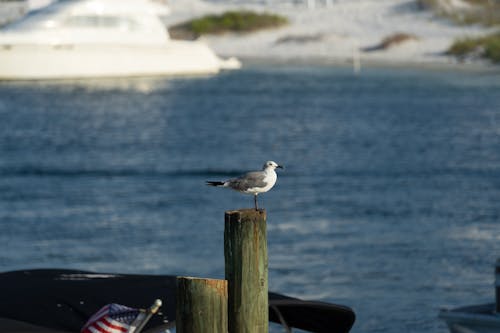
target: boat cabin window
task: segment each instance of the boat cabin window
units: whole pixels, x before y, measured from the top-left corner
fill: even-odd
[[[53,19],[46,15],[34,15],[18,22],[14,22],[6,27],[6,30],[31,30],[43,28],[47,29],[64,27],[75,28],[108,28],[120,30],[131,31],[140,30],[140,25],[132,18],[124,16],[98,15],[73,15],[61,20],[60,18]]]
[[[118,16],[98,15],[74,15],[67,18],[64,22],[64,26],[68,27],[77,28],[112,28],[122,30],[137,30],[139,26],[136,21],[129,17]]]
[[[13,22],[3,28],[7,31],[26,31],[40,29],[48,29],[53,28],[57,26],[57,22],[53,20],[54,17],[53,10],[46,9],[48,10],[31,12],[19,20]]]

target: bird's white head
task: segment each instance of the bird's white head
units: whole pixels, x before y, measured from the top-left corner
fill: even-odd
[[[272,161],[268,161],[264,164],[263,168],[264,170],[267,169],[276,170],[274,169],[279,168],[283,169],[283,166],[277,164],[276,162]]]

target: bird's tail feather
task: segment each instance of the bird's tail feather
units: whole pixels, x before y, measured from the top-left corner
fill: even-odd
[[[206,184],[212,186],[224,186],[224,182],[220,181],[206,181]]]

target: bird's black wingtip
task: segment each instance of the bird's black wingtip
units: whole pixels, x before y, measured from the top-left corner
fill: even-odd
[[[218,181],[206,181],[206,185],[215,186],[223,186],[224,184],[224,182]]]

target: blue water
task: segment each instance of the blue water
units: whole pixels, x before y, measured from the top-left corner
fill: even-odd
[[[269,158],[286,166],[273,190],[260,197],[260,204],[267,209],[271,290],[303,298],[346,304],[355,310],[358,318],[352,332],[447,332],[446,327],[437,317],[439,308],[493,301],[493,265],[500,252],[500,74],[411,70],[365,69],[358,77],[345,68],[251,65],[242,70],[209,77],[79,81],[71,82],[0,83],[0,271],[42,267],[72,268],[104,272],[151,273],[223,277],[223,211],[252,206],[252,198],[228,190],[206,187],[203,181],[223,179],[259,167]]]

